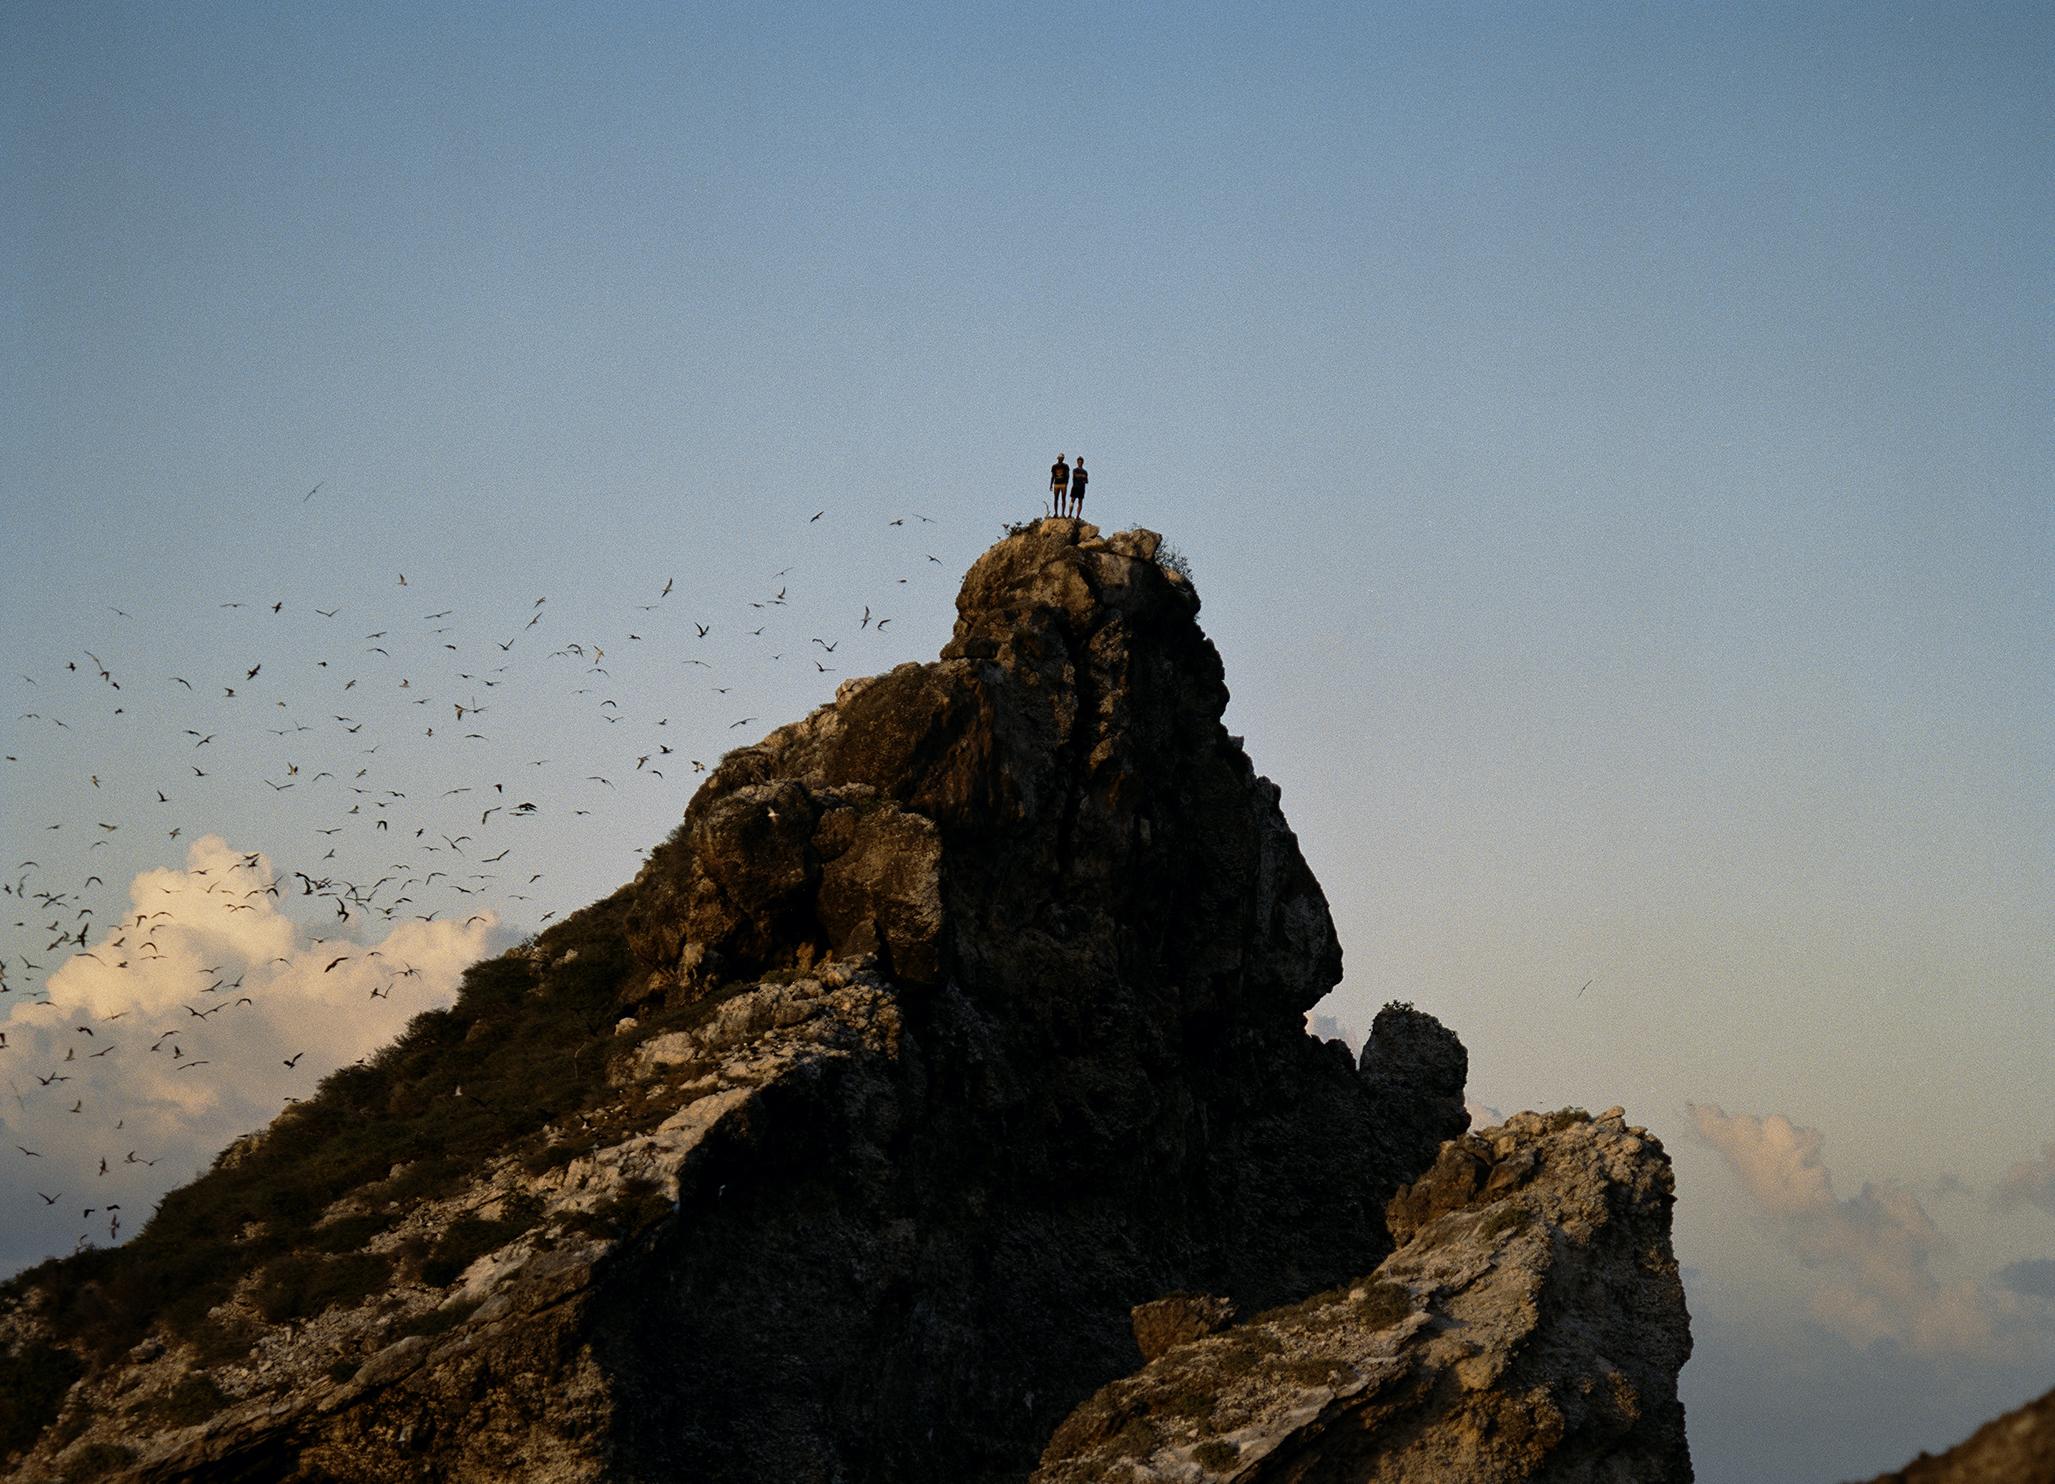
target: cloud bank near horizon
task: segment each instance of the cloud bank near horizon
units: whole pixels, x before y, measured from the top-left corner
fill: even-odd
[[[390,1041],[413,1014],[452,1002],[464,969],[491,951],[499,921],[488,912],[457,921],[397,921],[372,938],[361,919],[336,926],[351,935],[321,936],[283,910],[292,886],[278,881],[267,858],[209,834],[191,843],[184,867],[147,870],[132,878],[129,912],[51,974],[44,995],[7,1007],[0,1053],[10,1096],[0,1110],[0,1199],[25,1216],[8,1230],[0,1264],[8,1268],[131,1232],[143,1223],[152,1202],[199,1171],[235,1137],[265,1125],[288,1100],[311,1093],[323,1076]]]
[[[2043,1147],[2039,1156],[2014,1163],[2002,1175],[1992,1195],[1992,1203],[1999,1211],[2013,1211],[2029,1205],[2055,1218],[2055,1141],[2049,1141]]]
[[[1717,1104],[1691,1104],[1686,1109],[1699,1138],[1722,1156],[1783,1246],[1820,1277],[1808,1300],[1811,1317],[1823,1328],[1857,1348],[1892,1347],[1929,1360],[2017,1361],[2048,1353],[2055,1338],[2055,1308],[2030,1284],[1945,1278],[1936,1270],[1950,1243],[1912,1190],[1893,1184],[1865,1184],[1854,1197],[1839,1197],[1822,1154],[1824,1135],[1779,1115],[1730,1114]],[[2005,1181],[2031,1188],[2031,1179],[2013,1180],[2021,1165]]]

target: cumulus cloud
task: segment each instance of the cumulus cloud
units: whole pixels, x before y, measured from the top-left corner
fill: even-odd
[[[276,883],[269,861],[210,834],[191,844],[184,869],[147,870],[132,880],[129,913],[50,975],[45,996],[7,1008],[0,1060],[9,1088],[0,1115],[0,1198],[29,1217],[0,1258],[8,1267],[137,1228],[156,1198],[192,1176],[234,1137],[264,1124],[291,1098],[310,1093],[322,1076],[387,1042],[414,1013],[450,1003],[464,969],[486,953],[497,921],[488,913],[464,921],[338,922],[318,934],[286,914],[292,886]]]
[[[1486,1104],[1478,1100],[1466,1098],[1465,1109],[1470,1117],[1472,1130],[1503,1125],[1506,1116],[1500,1108]]]
[[[1348,1046],[1353,1054],[1359,1053],[1365,1037],[1350,1024],[1337,1016],[1316,1011],[1307,1013],[1306,1024],[1309,1033],[1322,1041],[1339,1040]]]
[[[2055,1217],[2055,1140],[2044,1145],[2039,1157],[2015,1163],[2005,1171],[1993,1193],[1993,1203],[2001,1210],[2012,1210],[2029,1204]]]
[[[1918,1187],[1930,1200],[1939,1201],[1975,1194],[1973,1188],[1953,1171],[1943,1170],[1931,1183]]]
[[[1823,1135],[1778,1115],[1729,1114],[1717,1105],[1692,1105],[1688,1110],[1699,1136],[1722,1156],[1788,1248],[1823,1279],[1809,1300],[1814,1319],[1857,1346],[1893,1345],[1927,1357],[2004,1357],[2031,1346],[2038,1309],[2009,1290],[1963,1281],[1945,1282],[1934,1270],[1934,1262],[1946,1249],[1946,1240],[1912,1192],[1896,1185],[1865,1185],[1855,1197],[1838,1198],[1821,1155]]]

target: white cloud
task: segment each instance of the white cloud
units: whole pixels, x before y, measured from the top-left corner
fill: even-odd
[[[1729,1114],[1716,1105],[1693,1105],[1688,1109],[1700,1138],[1720,1153],[1798,1261],[1823,1275],[1809,1302],[1814,1319],[1858,1347],[1887,1343],[1924,1356],[2004,1357],[2034,1346],[2036,1321],[2046,1316],[2012,1292],[1967,1281],[1944,1281],[1934,1270],[1934,1260],[1946,1251],[1946,1240],[1911,1191],[1892,1185],[1865,1185],[1854,1198],[1838,1198],[1821,1155],[1823,1135],[1778,1115]]]
[[[129,913],[49,976],[46,999],[10,1006],[0,1058],[9,1085],[0,1116],[0,1199],[26,1216],[0,1260],[7,1267],[109,1236],[107,1205],[119,1201],[127,1233],[140,1225],[154,1199],[192,1176],[229,1140],[267,1122],[289,1098],[308,1094],[328,1071],[367,1054],[396,1034],[413,1014],[451,1002],[464,969],[486,953],[497,919],[388,923],[383,938],[317,937],[286,914],[268,861],[209,834],[190,845],[185,868],[148,870],[133,878]]]
[[[1309,1034],[1322,1041],[1339,1040],[1348,1046],[1352,1055],[1359,1054],[1365,1038],[1348,1022],[1334,1015],[1316,1011],[1308,1011],[1306,1018],[1306,1027]]]
[[[2055,1140],[2044,1145],[2039,1158],[2017,1162],[2006,1170],[1993,1193],[1993,1202],[2000,1210],[2011,1210],[2030,1204],[2055,1217]]]

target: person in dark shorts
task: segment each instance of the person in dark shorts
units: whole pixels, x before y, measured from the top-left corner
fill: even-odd
[[[1051,469],[1050,485],[1053,513],[1058,516],[1064,515],[1070,476],[1070,471],[1064,455],[1060,453],[1058,459]]]
[[[1088,477],[1081,455],[1071,475],[1070,485],[1072,510],[1073,515],[1082,517],[1083,507]]]

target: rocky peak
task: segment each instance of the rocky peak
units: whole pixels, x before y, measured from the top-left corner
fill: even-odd
[[[1324,899],[1278,809],[1278,796],[1220,725],[1227,698],[1219,657],[1196,623],[1199,602],[1187,579],[1156,561],[1161,538],[1141,530],[1104,537],[1083,521],[1047,518],[997,543],[971,569],[962,587],[954,636],[939,660],[844,683],[832,705],[725,758],[688,808],[683,827],[643,871],[628,926],[652,996],[689,999],[739,975],[873,953],[906,986],[956,985],[985,1005],[1057,1025],[1122,1010],[1200,1035],[1254,1020],[1290,1028],[1340,977],[1340,951]]]
[[[1401,1006],[1381,1014],[1362,1065],[1304,1034],[1303,1015],[1340,977],[1340,951],[1326,904],[1268,783],[1221,724],[1228,691],[1190,583],[1151,535],[1046,519],[1010,533],[969,570],[942,656],[842,685],[834,702],[722,759],[632,884],[467,976],[464,994],[180,1193],[128,1248],[28,1275],[0,1308],[10,1373],[43,1378],[0,1428],[32,1477],[244,1478],[1020,1481],[1071,1409],[1154,1350],[1370,1272],[1392,1249],[1385,1206],[1462,1129],[1463,1047],[1430,1017]]]

